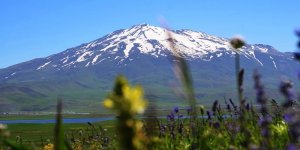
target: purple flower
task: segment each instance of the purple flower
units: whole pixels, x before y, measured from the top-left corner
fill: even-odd
[[[294,90],[293,89],[293,85],[291,81],[287,80],[283,80],[280,85],[280,92],[285,96],[286,100],[287,100],[285,105],[283,106],[288,107],[292,106],[292,105],[295,99],[296,101],[297,97]]]
[[[258,122],[258,123],[261,127],[264,121],[264,118],[263,117],[259,117]]]
[[[287,148],[287,150],[296,150],[296,146],[293,144],[289,144]]]
[[[289,89],[288,90],[288,96],[289,100],[296,100],[296,96],[295,91],[291,88]]]
[[[290,114],[285,114],[283,117],[285,121],[285,122],[289,123],[292,122],[293,118],[294,117]]]
[[[295,30],[295,34],[300,38],[300,28],[299,28]]]
[[[192,109],[190,107],[186,109],[189,116],[189,114],[190,114]]]
[[[263,116],[259,117],[258,124],[263,127],[267,125],[271,122],[272,122],[272,117],[268,115],[267,114],[264,118]]]
[[[215,100],[213,104],[212,110],[214,114],[215,114],[215,113],[217,110],[218,104],[218,100]]]
[[[210,111],[205,112],[207,113],[207,116],[209,120],[211,119],[211,115]]]
[[[248,102],[246,105],[246,110],[250,111],[248,110],[250,110],[250,106]]]
[[[172,120],[176,119],[175,118],[175,116],[173,112],[171,112],[168,116],[167,114],[167,119]]]
[[[179,111],[179,108],[177,107],[176,107],[172,110],[176,113],[180,112]]]
[[[261,135],[264,137],[267,137],[268,135],[269,134],[267,129],[265,128],[264,127],[261,131]]]
[[[227,104],[227,109],[230,113],[231,112],[231,108],[229,104]]]
[[[214,128],[220,128],[220,123],[218,122],[214,122],[213,125]]]

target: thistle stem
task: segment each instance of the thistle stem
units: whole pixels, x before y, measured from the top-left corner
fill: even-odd
[[[235,60],[236,76],[236,85],[237,89],[238,97],[240,104],[241,107],[242,105],[242,100],[243,94],[242,96],[242,91],[239,78],[240,66],[240,56],[238,52],[236,52],[235,56]]]

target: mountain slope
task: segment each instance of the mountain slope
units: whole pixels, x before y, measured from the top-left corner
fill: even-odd
[[[171,103],[182,103],[174,93],[172,86],[177,84],[173,75],[172,64],[172,51],[168,42],[167,32],[170,32],[175,40],[175,46],[181,56],[187,59],[190,65],[194,79],[194,85],[197,91],[197,97],[201,103],[208,103],[216,98],[231,97],[235,97],[234,78],[234,57],[235,51],[230,48],[228,39],[210,35],[202,32],[197,32],[189,30],[182,30],[168,31],[162,28],[144,24],[133,26],[128,29],[119,30],[98,39],[47,57],[35,59],[6,68],[0,70],[0,98],[4,100],[0,106],[10,106],[4,108],[9,111],[26,110],[33,110],[48,111],[54,108],[55,99],[59,97],[65,100],[67,110],[97,111],[103,98],[112,86],[114,77],[118,74],[125,74],[132,82],[142,84],[146,90],[147,97],[152,100],[157,100],[163,106],[167,106]],[[270,92],[274,93],[279,83],[279,78],[284,75],[296,81],[296,73],[299,64],[293,60],[293,55],[290,53],[283,53],[278,51],[271,46],[260,44],[249,44],[240,49],[242,67],[246,69],[246,73],[245,86],[250,88],[245,91],[247,96],[253,98],[252,81],[251,76],[253,69],[258,69],[263,74],[264,80]],[[277,94],[272,94],[273,97],[277,97]]]

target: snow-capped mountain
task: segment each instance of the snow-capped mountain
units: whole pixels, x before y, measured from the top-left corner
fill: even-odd
[[[233,81],[234,77],[234,56],[236,51],[231,48],[229,44],[229,39],[215,36],[200,32],[189,30],[169,30],[159,27],[152,26],[147,24],[143,24],[133,26],[128,29],[118,30],[96,40],[66,50],[60,53],[43,58],[36,59],[9,67],[0,70],[0,98],[7,103],[11,104],[12,99],[15,101],[20,101],[21,97],[28,94],[31,100],[43,97],[43,99],[53,98],[53,96],[62,95],[68,99],[72,98],[59,89],[67,90],[70,86],[70,90],[77,91],[83,89],[90,91],[98,89],[109,90],[107,84],[111,84],[111,81],[116,74],[121,73],[128,76],[137,83],[141,83],[147,88],[151,89],[153,81],[158,82],[162,82],[167,89],[169,83],[173,78],[170,62],[170,57],[173,52],[170,45],[168,33],[174,38],[176,51],[190,63],[196,85],[204,85],[210,88],[228,88],[227,83]],[[262,73],[273,76],[277,79],[278,76],[284,75],[294,78],[298,63],[294,61],[292,53],[283,53],[268,45],[258,44],[248,44],[240,49],[241,61],[243,67],[250,72],[255,68],[261,69]],[[201,93],[199,97],[204,97],[205,93]],[[31,109],[24,106],[22,109]],[[275,81],[271,78],[273,86]],[[10,95],[18,95],[17,98]],[[204,82],[203,76],[207,77]],[[100,85],[94,83],[98,81]]]
[[[232,55],[236,52],[230,47],[228,39],[217,37],[201,32],[197,32],[190,30],[183,30],[169,31],[163,28],[152,26],[146,24],[142,24],[131,27],[130,29],[119,30],[89,43],[83,44],[77,47],[69,49],[63,52],[38,60],[34,66],[36,70],[51,69],[57,70],[69,68],[83,67],[87,67],[99,64],[103,61],[112,60],[116,61],[121,65],[126,65],[126,62],[132,60],[131,54],[138,53],[150,55],[154,57],[165,57],[172,53],[168,39],[168,32],[170,32],[175,41],[178,52],[184,57],[188,59],[197,59],[207,61],[227,54]],[[244,46],[241,50],[241,54],[247,58],[256,60],[259,64],[263,65],[260,60],[256,58],[255,53],[261,52],[262,53],[267,53],[273,55],[283,55],[272,47],[267,45],[257,44]],[[276,69],[276,63],[270,56],[270,60],[274,62],[274,66]],[[14,75],[18,72],[12,72],[11,75]]]

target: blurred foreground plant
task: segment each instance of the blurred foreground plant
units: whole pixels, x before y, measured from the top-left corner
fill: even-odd
[[[240,56],[239,52],[240,53],[239,49],[243,47],[245,44],[244,40],[240,37],[235,37],[230,40],[231,47],[232,46],[234,48],[236,52],[235,53],[235,57],[236,61],[235,59],[236,75],[236,80],[238,96],[239,101],[241,106],[243,106],[242,103],[243,99],[242,90],[243,92],[242,86],[243,82],[243,78],[244,70],[242,69],[240,69]]]
[[[145,144],[146,138],[142,130],[143,126],[142,122],[136,119],[136,115],[143,113],[147,105],[147,101],[144,99],[144,95],[143,90],[140,86],[133,87],[129,85],[127,80],[122,76],[118,76],[115,82],[115,85],[112,93],[108,97],[108,98],[103,101],[103,106],[114,111],[117,115],[117,121],[118,119],[117,127],[120,143],[120,148],[123,149],[133,150],[138,149],[144,149],[146,148]]]

